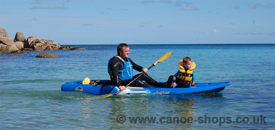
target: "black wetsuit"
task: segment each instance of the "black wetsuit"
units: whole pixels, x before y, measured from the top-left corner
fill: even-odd
[[[121,86],[121,85],[125,86],[126,85],[132,81],[132,79],[128,80],[121,80],[119,76],[119,70],[122,70],[124,67],[124,63],[117,57],[113,57],[109,62],[108,67],[110,72],[109,72],[111,80],[112,85]],[[131,84],[131,86],[151,87],[157,87],[161,85],[147,74],[143,74],[143,75]],[[140,66],[135,63],[129,58],[123,58],[123,60],[127,61],[129,60],[133,66],[133,70],[134,69],[138,71],[141,72],[143,67]],[[138,74],[134,76],[133,75],[133,80],[136,77],[140,75],[141,74]],[[145,81],[147,82],[142,82]]]

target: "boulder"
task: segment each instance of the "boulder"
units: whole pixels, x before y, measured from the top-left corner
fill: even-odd
[[[7,45],[6,48],[8,52],[14,52],[18,53],[20,51],[21,52],[16,46],[15,44],[9,44],[11,45]]]
[[[13,40],[11,38],[7,37],[0,36],[0,44],[8,45],[13,44],[14,44]]]
[[[10,56],[7,58],[25,58],[27,57],[19,56]]]
[[[6,45],[2,44],[0,44],[0,52],[7,52],[6,47]]]
[[[34,51],[34,49],[32,48],[24,48],[23,51]]]
[[[83,50],[87,50],[85,48],[81,48],[77,47],[78,48],[72,48],[69,50],[80,50],[78,49]]]
[[[25,38],[24,34],[21,32],[17,32],[14,39],[14,42],[18,41],[23,42],[24,42]]]
[[[0,27],[0,36],[5,37],[9,37],[9,36],[5,29]]]
[[[8,38],[9,37],[4,37],[0,36],[0,51],[3,52],[8,52],[19,51],[19,50],[16,46],[12,39]]]
[[[31,36],[25,39],[24,42],[24,47],[27,48],[33,48],[33,46],[37,43],[42,40],[42,39],[38,37],[35,35],[33,36]]]
[[[59,56],[49,53],[41,53],[39,54],[35,57],[42,58],[54,58],[59,57]]]
[[[24,48],[24,43],[20,41],[17,41],[14,43],[19,50],[20,48],[20,50]]]
[[[22,53],[22,51],[20,50],[16,50],[14,51],[9,52],[11,53]]]
[[[44,40],[44,42],[47,46],[45,50],[48,51],[59,50],[61,46],[60,45],[60,44],[55,43],[51,40]]]
[[[44,44],[46,43],[43,43],[41,40],[41,42],[34,44],[33,48],[34,48],[35,51],[43,51],[48,47]]]
[[[60,50],[70,50],[75,47],[71,46],[63,46],[65,47],[61,47]]]
[[[37,37],[38,36],[30,36],[32,37],[27,37],[29,38],[25,39],[24,43],[24,47],[27,48],[32,48],[36,51],[43,51],[47,50],[45,51],[59,50],[59,49],[61,46],[59,44],[55,43],[51,40],[42,39]]]

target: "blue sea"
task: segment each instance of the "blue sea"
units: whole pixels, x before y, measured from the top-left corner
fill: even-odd
[[[71,81],[82,80],[86,77],[93,79],[109,79],[107,68],[108,60],[116,54],[116,49],[117,45],[72,45],[75,47],[83,47],[87,49],[85,50],[44,51],[28,51],[18,54],[11,54],[3,53],[0,56],[0,129],[89,129],[174,129],[195,130],[214,129],[275,129],[275,44],[196,44],[191,45],[181,44],[161,45],[157,44],[145,45],[130,45],[130,53],[129,57],[136,63],[144,67],[149,67],[162,56],[168,52],[172,52],[171,56],[148,71],[149,75],[158,81],[166,81],[170,75],[174,75],[179,68],[177,64],[183,57],[187,56],[191,57],[197,66],[195,70],[196,76],[196,82],[223,82],[228,81],[232,84],[227,86],[221,94],[198,94],[176,95],[118,95],[102,99],[97,99],[98,95],[94,95],[80,92],[67,92],[61,91],[62,84]],[[40,53],[51,53],[59,56],[59,58],[35,58]],[[27,58],[7,58],[10,56],[23,56]],[[136,120],[141,118],[146,119],[140,122]],[[149,120],[150,119],[156,119],[155,121]],[[139,74],[136,70],[134,73]]]

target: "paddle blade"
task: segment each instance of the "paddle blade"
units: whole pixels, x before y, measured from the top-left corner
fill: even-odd
[[[109,95],[99,98],[101,99],[110,97],[114,95],[115,94],[107,94]]]
[[[164,55],[158,60],[153,64],[154,66],[160,62],[168,58],[171,54],[171,52],[169,52]]]

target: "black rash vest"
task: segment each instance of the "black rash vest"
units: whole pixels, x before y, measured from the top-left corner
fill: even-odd
[[[119,70],[122,70],[124,67],[124,63],[117,57],[113,57],[109,62],[108,66],[110,69],[109,71],[112,85],[120,86],[125,84],[121,84],[121,81],[119,75]],[[129,58],[121,58],[126,61],[128,61],[129,60],[133,66],[133,69],[137,70],[137,71],[141,72],[143,67],[140,66],[135,63]]]

